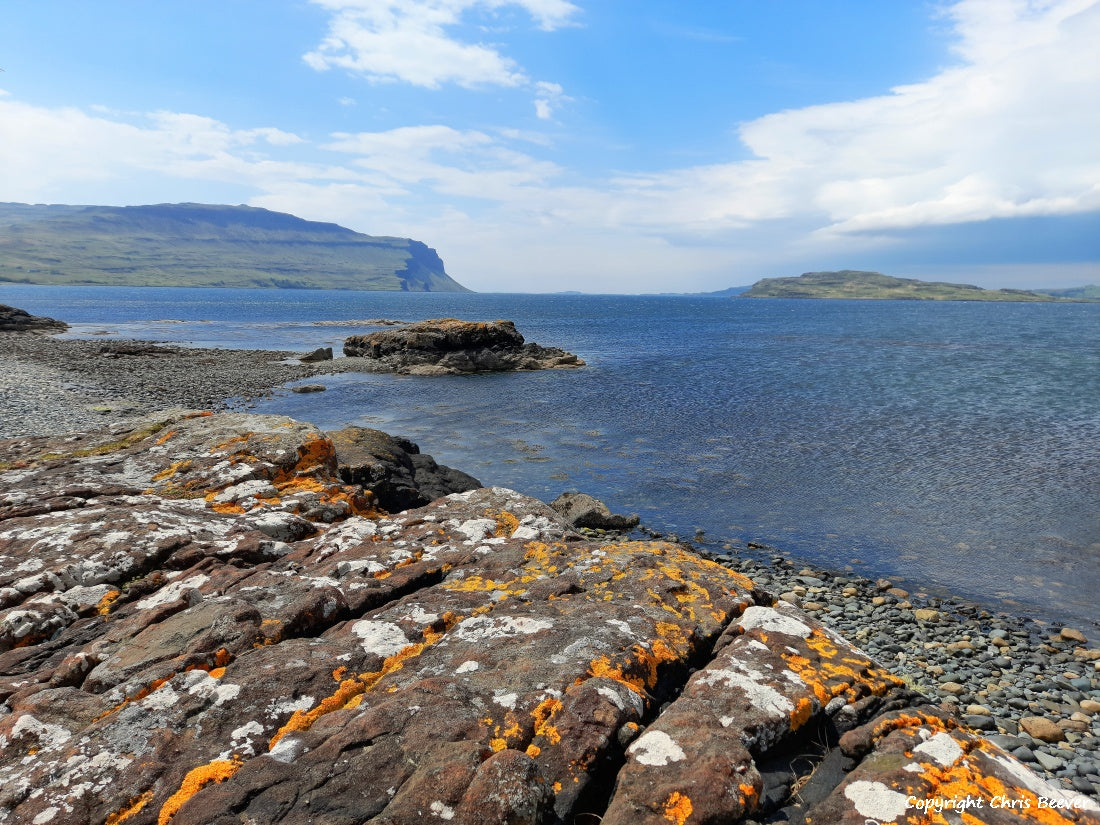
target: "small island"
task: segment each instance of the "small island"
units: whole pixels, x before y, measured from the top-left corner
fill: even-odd
[[[1089,300],[1085,292],[1064,297],[1043,292],[1013,289],[986,289],[972,285],[899,278],[876,272],[851,270],[808,272],[797,277],[767,278],[759,281],[738,297],[751,298],[818,298],[965,301],[1030,302],[1052,302]]]
[[[343,348],[345,356],[364,359],[367,371],[391,372],[418,375],[449,375],[482,372],[523,371],[582,367],[586,363],[577,356],[555,347],[546,347],[527,342],[511,320],[473,322],[450,318],[429,320],[364,335],[355,335],[346,339]]]

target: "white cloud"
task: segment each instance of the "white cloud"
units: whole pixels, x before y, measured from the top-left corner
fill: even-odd
[[[490,44],[463,42],[454,33],[466,14],[477,9],[492,11],[511,6],[523,8],[543,30],[553,30],[569,23],[577,8],[564,0],[312,0],[333,13],[328,34],[319,46],[305,56],[306,63],[316,70],[341,68],[376,81],[398,81],[429,88],[451,83],[464,87],[495,86],[515,87],[528,85],[531,81],[519,65]]]
[[[779,112],[742,125],[739,136],[756,157],[744,162],[625,178],[620,185],[637,199],[632,213],[639,222],[671,219],[685,228],[693,221],[701,231],[737,226],[747,221],[819,214],[821,234],[847,234],[1009,217],[1065,214],[1100,209],[1100,154],[1095,136],[1100,133],[1100,109],[1094,103],[1100,90],[1100,4],[1095,0],[964,0],[950,9],[958,38],[956,51],[965,61],[923,82],[896,88],[885,96]]]
[[[555,83],[540,81],[535,84],[536,92],[536,98],[534,103],[537,117],[542,120],[552,120],[554,110],[567,102],[571,101],[571,97],[565,96],[563,87]]]

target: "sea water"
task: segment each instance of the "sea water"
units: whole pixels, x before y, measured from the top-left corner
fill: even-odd
[[[683,297],[411,294],[407,293],[3,286],[0,301],[71,322],[74,336],[131,337],[208,346],[307,350],[340,343],[347,335],[370,330],[356,321],[385,318],[409,321],[450,316],[474,320],[510,318],[529,340],[574,351],[589,365],[579,370],[441,377],[416,377],[351,373],[323,377],[327,392],[300,396],[283,389],[253,407],[258,412],[286,414],[327,428],[371,426],[409,437],[441,462],[463,469],[487,484],[510,487],[548,501],[569,488],[590,492],[619,512],[635,512],[653,529],[702,539],[712,549],[762,544],[819,566],[903,579],[910,589],[954,592],[1000,608],[1054,620],[1097,621],[1100,586],[1100,304],[1055,304],[687,298]]]

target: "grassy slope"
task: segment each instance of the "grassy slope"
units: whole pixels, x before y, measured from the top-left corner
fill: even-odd
[[[445,273],[443,264],[434,251],[419,242],[401,238],[367,236],[333,224],[306,221],[294,216],[248,207],[183,204],[134,207],[53,207],[0,204],[0,281],[48,284],[90,284],[140,286],[266,287],[430,291],[467,291]]]
[[[1100,301],[1100,285],[1088,285],[1063,289],[1036,289],[1034,291],[1055,297],[1081,299],[1093,301]]]
[[[836,272],[813,272],[790,278],[772,278],[759,281],[741,297],[885,299],[985,301],[1038,302],[1059,300],[1049,295],[1021,290],[989,290],[970,285],[897,278],[873,272],[844,270]]]

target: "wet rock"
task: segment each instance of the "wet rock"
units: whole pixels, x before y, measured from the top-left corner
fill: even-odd
[[[313,363],[325,361],[329,361],[333,359],[333,351],[331,347],[322,347],[316,349],[309,353],[298,357],[298,361],[305,363]]]
[[[0,332],[40,332],[53,333],[62,332],[70,328],[65,322],[42,316],[35,316],[28,313],[24,310],[6,305],[0,304]]]
[[[368,428],[351,427],[326,434],[334,445],[340,477],[349,484],[356,484],[373,493],[381,507],[392,512],[425,505],[442,496],[476,489],[482,486],[477,479],[461,471],[437,464],[430,455],[421,454],[418,446],[407,439],[392,436],[381,431]]]
[[[405,326],[347,338],[344,344],[344,355],[369,359],[375,369],[403,374],[438,375],[496,371],[533,370],[583,367],[585,362],[575,355],[556,348],[527,343],[511,321],[472,322],[450,318],[429,320]]]
[[[326,391],[326,386],[319,384],[305,384],[291,387],[291,391],[300,394],[306,394]]]
[[[1072,628],[1067,627],[1060,629],[1059,637],[1061,640],[1083,644],[1087,644],[1087,637],[1080,631]]]
[[[616,531],[631,530],[639,524],[640,518],[636,515],[623,515],[613,514],[603,502],[587,494],[576,492],[565,492],[550,502],[550,506],[561,515],[564,520],[576,527]]]

